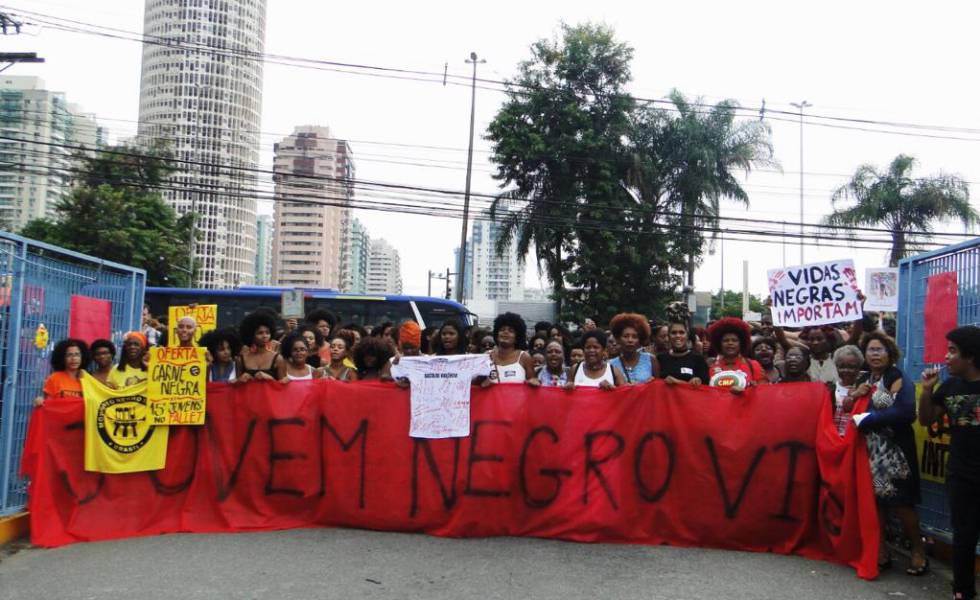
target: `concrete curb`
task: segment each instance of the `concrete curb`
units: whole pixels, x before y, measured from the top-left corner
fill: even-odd
[[[29,513],[24,512],[4,517],[0,517],[0,546],[16,540],[27,535],[30,527],[30,522]]]

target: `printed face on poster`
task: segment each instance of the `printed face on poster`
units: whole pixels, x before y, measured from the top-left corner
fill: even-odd
[[[147,392],[151,425],[203,425],[205,421],[206,377],[205,349],[196,347],[152,347],[150,351],[148,384]]]
[[[898,312],[898,295],[899,291],[898,280],[898,268],[870,268],[866,270],[865,293],[867,297],[864,307],[867,310],[890,312]]]
[[[772,307],[773,325],[778,326],[797,327],[829,324],[860,319],[863,315],[862,304],[858,297],[860,292],[852,259],[846,259],[768,270],[768,278]]]
[[[193,342],[197,345],[201,336],[206,333],[215,329],[217,325],[217,305],[209,305],[179,306],[172,306],[168,307],[168,343],[172,345],[177,345],[176,327],[179,320],[184,317],[189,316],[195,319],[197,326]]]
[[[295,289],[282,292],[281,299],[281,313],[283,317],[287,319],[292,318],[303,318],[305,314],[304,307],[304,292],[300,289]]]

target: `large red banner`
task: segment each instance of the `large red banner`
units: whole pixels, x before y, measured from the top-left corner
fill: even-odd
[[[409,393],[390,384],[325,381],[208,386],[207,424],[201,427],[172,427],[165,470],[111,476],[83,471],[83,414],[78,400],[49,400],[34,414],[23,467],[31,477],[32,542],[40,546],[171,532],[216,532],[279,529],[323,525],[420,532],[443,536],[531,536],[589,542],[615,542],[701,546],[794,554],[851,565],[862,578],[875,577],[879,531],[865,445],[852,426],[842,439],[831,422],[829,393],[821,383],[760,386],[738,395],[716,389],[669,386],[659,382],[612,391],[535,389],[520,384],[474,389],[470,437],[434,440],[409,438]]]

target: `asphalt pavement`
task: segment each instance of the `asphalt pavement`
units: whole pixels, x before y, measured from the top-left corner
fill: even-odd
[[[0,599],[109,599],[300,598],[345,599],[349,598],[502,599],[545,598],[658,599],[684,600],[701,598],[827,600],[949,599],[949,574],[940,568],[920,579],[904,575],[904,560],[896,560],[896,568],[871,583],[859,579],[851,569],[819,561],[777,555],[675,547],[576,543],[520,538],[446,539],[420,535],[337,529],[308,529],[236,534],[183,534],[74,545],[55,549],[15,546],[0,556]]]

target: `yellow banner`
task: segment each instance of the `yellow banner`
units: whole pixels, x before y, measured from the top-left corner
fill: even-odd
[[[916,441],[921,479],[944,484],[946,480],[946,464],[948,456],[950,439],[948,418],[944,415],[941,422],[934,423],[927,428],[922,426],[916,421],[913,425]]]
[[[928,428],[920,425],[917,419],[913,424],[919,464],[920,475],[923,480],[944,484],[946,480],[946,464],[948,456],[950,439],[948,418],[945,414],[941,421],[931,424]],[[916,383],[916,399],[921,396],[921,384]]]
[[[215,329],[217,325],[217,312],[218,306],[213,304],[208,305],[180,306],[170,306],[168,309],[168,345],[177,345],[176,328],[178,321],[185,316],[190,316],[194,318],[197,323],[197,328],[193,342],[197,344],[201,336],[206,333]]]
[[[149,400],[149,412],[153,425],[203,425],[205,421],[206,387],[206,368],[205,349],[194,347],[151,347],[148,368],[149,375],[147,393]]]
[[[85,406],[85,441],[84,456],[85,470],[106,473],[127,473],[162,469],[165,465],[169,431],[167,427],[152,426],[149,417],[145,382],[122,389],[109,389],[91,376],[83,376],[81,380]]]

